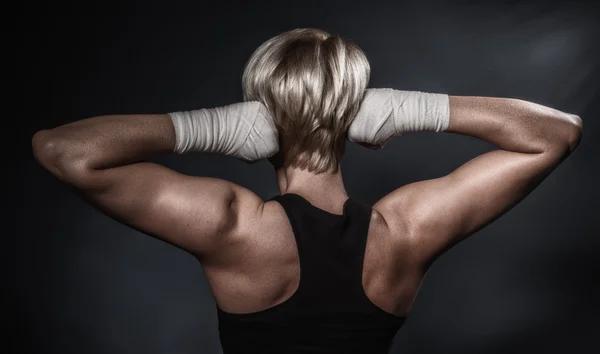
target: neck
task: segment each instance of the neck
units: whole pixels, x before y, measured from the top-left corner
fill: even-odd
[[[345,201],[348,197],[345,189],[340,167],[336,173],[328,172],[318,174],[292,167],[286,168],[280,168],[276,169],[277,178],[281,194],[292,193],[300,195],[310,200],[319,201]]]

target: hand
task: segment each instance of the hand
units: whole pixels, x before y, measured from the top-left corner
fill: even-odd
[[[273,118],[262,103],[255,101],[250,101],[226,107],[228,110],[232,106],[230,117],[243,120],[249,117],[256,119],[248,133],[248,135],[241,137],[242,144],[236,152],[231,155],[248,164],[253,164],[260,160],[271,158],[279,152],[279,134]]]
[[[391,102],[392,89],[366,89],[358,111],[348,129],[347,136],[348,140],[359,144],[370,149],[376,150],[384,146],[390,140],[392,136],[399,136],[395,130],[393,115],[394,111]]]

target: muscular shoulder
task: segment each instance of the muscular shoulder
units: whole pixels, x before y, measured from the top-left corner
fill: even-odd
[[[393,193],[386,196],[373,205],[373,212],[371,218],[372,229],[375,228],[375,232],[386,233],[394,247],[402,250],[409,251],[416,256],[415,252],[418,247],[419,224],[415,209],[415,204],[412,197],[412,193],[407,187],[406,191],[398,190]]]
[[[406,235],[414,229],[414,223],[411,222],[411,213],[409,212],[411,204],[407,194],[409,193],[397,193],[392,199],[389,195],[383,198],[373,205],[372,222],[376,222],[383,224],[390,234],[397,235]]]
[[[234,217],[232,222],[231,235],[233,237],[239,237],[247,233],[247,230],[257,227],[265,212],[266,203],[262,198],[253,192],[243,187],[236,188],[235,197],[231,205],[231,211]]]

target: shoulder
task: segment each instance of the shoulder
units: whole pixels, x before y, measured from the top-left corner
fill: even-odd
[[[405,257],[418,258],[419,241],[419,237],[422,233],[418,215],[418,206],[415,200],[416,190],[413,188],[402,188],[386,196],[375,203],[372,208],[373,210],[371,217],[371,229],[379,230],[374,232],[384,233],[389,240],[390,245],[401,252],[405,252]]]
[[[226,205],[212,204],[205,200],[198,200],[198,203],[203,204],[203,214],[207,216],[221,214],[227,215],[221,219],[221,227],[207,239],[208,244],[204,248],[204,252],[195,254],[200,257],[203,264],[223,264],[223,262],[228,262],[232,255],[236,254],[247,241],[253,229],[257,228],[261,223],[263,216],[266,203],[261,197],[252,191],[235,183],[219,179],[219,183],[223,188],[231,191],[231,196],[224,201]],[[199,225],[196,227],[203,227],[199,224],[213,222],[208,220],[203,220],[203,217],[197,216],[194,224]],[[220,208],[225,208],[223,212],[215,213],[214,210]]]
[[[235,195],[230,206],[231,210],[232,219],[231,221],[232,225],[230,233],[232,237],[237,237],[246,233],[258,224],[265,214],[265,209],[267,204],[259,195],[248,189],[239,185],[232,183],[232,187]]]
[[[399,236],[403,235],[405,236],[414,231],[415,227],[414,219],[411,214],[411,202],[408,193],[396,191],[393,197],[388,195],[376,202],[373,206],[373,212],[371,218],[371,222],[378,222],[391,234],[399,237]]]

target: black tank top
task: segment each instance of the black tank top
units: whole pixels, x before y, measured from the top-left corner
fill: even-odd
[[[279,304],[259,312],[238,314],[224,312],[217,305],[217,310],[220,339],[224,354],[271,353],[287,354],[292,353],[360,353],[371,354],[388,353],[395,335],[406,319],[389,313],[372,303],[365,293],[362,284],[363,259],[371,216],[371,207],[350,198],[345,202],[343,215],[334,214],[318,208],[299,195],[288,193],[270,198],[282,204],[292,226],[298,250],[300,265],[300,279],[298,289],[290,298]]]

